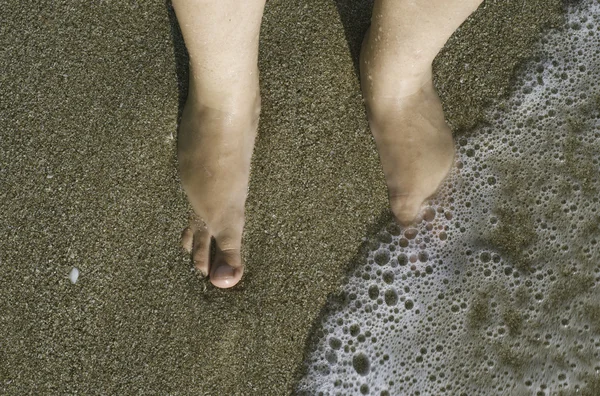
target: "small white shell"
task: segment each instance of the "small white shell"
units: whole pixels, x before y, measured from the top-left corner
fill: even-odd
[[[76,283],[79,276],[79,271],[77,268],[73,267],[69,274],[69,278],[71,282],[71,283],[75,284]]]

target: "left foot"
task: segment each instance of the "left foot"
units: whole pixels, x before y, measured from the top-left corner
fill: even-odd
[[[220,101],[220,93],[205,91],[196,87],[194,69],[190,67],[190,90],[178,131],[178,157],[179,171],[183,187],[194,211],[194,215],[182,236],[182,246],[192,254],[195,267],[201,275],[208,276],[213,285],[220,288],[228,288],[237,284],[243,275],[244,269],[240,252],[244,223],[244,208],[248,187],[251,157],[258,125],[260,106],[257,71],[251,74],[254,80],[246,85],[241,84],[223,88],[227,94],[222,96],[228,100]],[[210,105],[202,104],[201,98],[211,99]],[[215,249],[214,258],[210,253],[213,238]],[[245,86],[254,86],[254,89],[240,89]]]
[[[367,110],[369,125],[375,139],[387,184],[391,210],[400,224],[407,225],[414,221],[424,201],[434,194],[452,166],[454,155],[454,145],[451,131],[445,121],[441,102],[433,85],[431,67],[431,61],[419,51],[410,51],[411,45],[402,43],[392,48],[382,43],[381,30],[368,32],[365,37],[361,53],[361,86]]]

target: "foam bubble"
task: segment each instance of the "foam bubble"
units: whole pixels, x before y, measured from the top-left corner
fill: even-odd
[[[600,52],[600,4],[589,0],[569,9],[565,29],[548,33],[539,44],[536,56],[519,78],[512,96],[490,107],[488,124],[456,142],[458,164],[434,201],[426,209],[418,226],[403,230],[391,224],[370,243],[371,251],[344,287],[348,299],[343,302],[331,300],[329,314],[323,319],[316,348],[307,360],[307,372],[297,391],[308,394],[365,394],[378,395],[425,394],[455,395],[593,393],[600,390]]]

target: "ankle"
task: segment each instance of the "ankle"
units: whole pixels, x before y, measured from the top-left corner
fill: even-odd
[[[261,106],[261,99],[258,87],[254,90],[244,89],[234,87],[230,89],[224,88],[217,91],[213,91],[194,89],[190,89],[185,107],[190,110],[200,113],[213,113],[226,114],[230,116],[240,116],[245,117],[258,118]]]
[[[201,73],[196,73],[192,67],[190,67],[189,86],[188,95],[186,106],[192,106],[198,108],[210,108],[230,114],[234,114],[243,111],[251,110],[257,112],[260,110],[259,75],[257,67],[239,73],[225,72],[217,78],[211,78]]]
[[[371,81],[361,83],[364,102],[369,116],[370,122],[374,122],[378,123],[391,117],[396,118],[405,109],[419,104],[424,98],[430,96],[427,94],[432,88],[432,78],[430,72],[421,74],[410,75],[405,78],[401,76],[388,73],[381,75],[374,75]]]
[[[419,73],[411,73],[403,74],[400,72],[397,74],[381,71],[372,75],[372,78],[362,83],[363,96],[367,104],[374,102],[387,102],[392,101],[397,102],[401,102],[405,99],[414,95],[422,91],[432,84],[432,76],[430,70]]]
[[[361,87],[363,92],[363,96],[366,102],[390,99],[397,100],[413,95],[418,92],[431,83],[432,79],[432,61],[428,58],[424,59],[420,59],[416,57],[411,58],[408,56],[403,57],[383,55],[370,56],[376,51],[366,51],[365,58],[361,65]]]

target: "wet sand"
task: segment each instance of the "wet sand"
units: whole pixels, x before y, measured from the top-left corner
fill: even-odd
[[[389,220],[385,186],[361,100],[356,64],[360,39],[368,24],[370,5],[347,1],[271,2],[267,3],[261,36],[260,62],[263,110],[251,177],[244,250],[248,270],[240,286],[228,291],[218,290],[195,277],[188,258],[178,249],[178,237],[186,222],[188,207],[176,174],[175,135],[179,107],[185,96],[185,57],[166,3],[56,1],[4,4],[0,45],[0,186],[0,391],[7,394],[50,393],[118,394],[289,395],[300,371],[307,338],[328,295],[335,291],[348,269],[360,256],[361,239],[370,236]],[[487,1],[453,38],[435,62],[436,81],[450,123],[459,134],[481,119],[482,109],[490,98],[507,93],[515,67],[524,59],[541,26],[560,21],[560,2],[556,0]],[[79,280],[73,286],[67,276],[74,266],[80,270]]]

